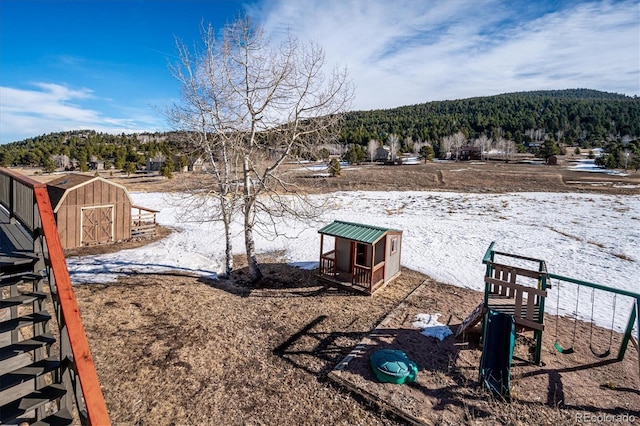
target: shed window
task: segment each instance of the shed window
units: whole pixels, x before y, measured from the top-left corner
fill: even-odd
[[[398,250],[398,237],[393,237],[391,240],[391,254],[395,254]]]

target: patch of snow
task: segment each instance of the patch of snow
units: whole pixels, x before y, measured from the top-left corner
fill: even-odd
[[[291,262],[290,265],[304,270],[312,270],[318,268],[319,262],[317,261],[311,261],[307,262]]]
[[[402,265],[425,274],[436,280],[483,292],[485,268],[481,261],[489,243],[496,241],[496,250],[545,260],[550,272],[638,293],[637,278],[640,274],[640,195],[615,195],[572,193],[532,193],[486,194],[414,191],[404,192],[349,191],[310,196],[312,200],[331,205],[314,224],[288,219],[279,223],[280,236],[269,239],[256,232],[256,251],[263,252],[284,250],[289,262],[318,262],[320,238],[317,229],[337,219],[403,230]],[[133,193],[133,203],[158,210],[157,221],[161,225],[173,228],[174,232],[163,240],[138,248],[105,255],[70,258],[68,264],[74,283],[107,282],[122,274],[179,271],[214,277],[224,271],[224,230],[221,222],[196,223],[187,221],[179,196],[160,193]],[[554,281],[545,305],[548,313],[572,314],[575,309],[576,285],[563,283],[558,287]],[[611,327],[612,305],[608,294],[596,290],[598,305],[593,318],[598,325]],[[630,298],[618,296],[615,323],[616,330],[624,329],[630,310]],[[233,254],[241,254],[245,249],[240,219],[232,224]],[[581,291],[577,317],[591,320],[590,291]],[[204,216],[216,210],[216,204],[212,202],[197,213]],[[560,306],[556,307],[560,287]]]
[[[595,160],[591,159],[584,159],[582,160],[578,160],[576,165],[568,168],[569,170],[574,171],[596,173],[600,173],[612,175],[623,176],[628,176],[628,174],[615,170],[603,168],[595,164]]]
[[[441,315],[440,313],[428,314],[421,313],[416,316],[416,321],[411,325],[415,328],[421,329],[421,334],[422,334],[428,337],[435,337],[441,341],[453,334],[452,330],[446,325],[438,321],[438,319]]]

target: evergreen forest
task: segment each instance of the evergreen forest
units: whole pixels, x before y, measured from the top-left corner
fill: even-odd
[[[444,153],[443,141],[454,135],[461,135],[465,142],[472,145],[479,138],[510,141],[518,152],[531,152],[545,157],[568,147],[575,150],[587,150],[594,147],[604,147],[605,154],[600,162],[607,167],[626,167],[625,161],[640,162],[640,98],[586,89],[569,89],[565,90],[521,92],[457,100],[437,101],[383,110],[353,111],[346,114],[339,142],[346,151],[356,152],[361,161],[366,148],[372,140],[384,145],[391,137],[399,142],[399,152],[419,151],[415,147],[430,146],[438,157]],[[181,132],[156,133],[152,134],[115,135],[86,130],[53,133],[34,137],[0,146],[0,166],[18,165],[39,166],[55,170],[54,156],[65,156],[76,160],[83,171],[91,161],[103,160],[106,167],[132,171],[144,167],[146,160],[160,154],[170,159],[172,168],[186,165]]]

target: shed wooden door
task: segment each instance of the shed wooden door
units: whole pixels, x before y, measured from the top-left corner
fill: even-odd
[[[113,239],[113,206],[103,206],[99,207],[82,208],[82,231],[81,244],[93,244],[111,242]]]

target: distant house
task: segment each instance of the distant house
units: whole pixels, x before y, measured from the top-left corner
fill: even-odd
[[[96,156],[92,156],[88,164],[89,171],[90,170],[104,170],[104,166],[105,162],[102,160],[98,160]]]
[[[166,157],[162,154],[161,153],[157,153],[153,158],[147,158],[146,168],[147,172],[155,171],[159,171],[164,165],[166,161]]]
[[[480,147],[468,145],[464,145],[457,149],[456,151],[452,152],[452,158],[455,158],[459,161],[463,161],[480,160],[482,159],[482,151]]]
[[[377,148],[376,153],[374,159],[374,161],[379,161],[386,162],[390,160],[391,156],[391,150],[389,146],[384,145],[384,146]]]
[[[204,158],[202,157],[192,157],[188,158],[188,160],[189,164],[188,165],[188,171],[195,172],[202,172],[207,170],[207,164]]]

